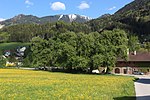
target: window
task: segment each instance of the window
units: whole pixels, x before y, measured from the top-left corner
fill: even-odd
[[[118,68],[117,68],[114,70],[116,71],[114,72],[119,74],[120,73],[120,69]]]

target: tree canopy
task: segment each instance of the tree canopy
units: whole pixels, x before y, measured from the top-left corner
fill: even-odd
[[[114,31],[107,31],[107,30],[101,33],[95,32],[94,32],[87,34],[81,32],[77,33],[73,32],[68,32],[62,33],[52,37],[47,40],[43,39],[40,37],[36,37],[32,39],[32,46],[31,46],[33,61],[32,59],[32,64],[36,66],[36,67],[43,66],[52,66],[63,67],[67,69],[78,68],[84,69],[87,68],[95,69],[99,67],[105,67],[109,68],[110,67],[114,67],[116,62],[117,57],[121,57],[124,58],[126,57],[127,43],[127,36],[125,32],[121,30],[117,29],[112,30]]]

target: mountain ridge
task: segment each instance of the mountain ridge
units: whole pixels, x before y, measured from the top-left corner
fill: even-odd
[[[49,22],[55,22],[59,21],[70,22],[77,22],[81,23],[86,22],[92,19],[92,18],[82,15],[74,14],[70,14],[66,15],[62,14],[50,16],[39,17],[32,15],[28,15],[20,14],[14,17],[1,22],[0,23],[2,25],[9,26],[9,25],[24,24],[34,23],[37,24],[41,24]]]
[[[8,25],[24,24],[29,23],[42,24],[50,22],[62,21],[67,22],[77,22],[84,23],[83,27],[84,26],[91,30],[89,31],[95,32],[95,31],[100,33],[105,30],[121,29],[125,30],[129,35],[134,35],[138,36],[142,44],[142,42],[150,41],[150,19],[150,0],[134,0],[134,1],[126,5],[115,13],[111,15],[110,14],[106,14],[101,16],[96,19],[92,19],[86,16],[83,16],[75,14],[63,15],[63,14],[51,16],[38,17],[31,15],[25,15],[21,14],[10,19],[0,22],[1,25],[10,26]],[[86,28],[85,30],[87,30]]]
[[[92,31],[96,31],[100,32],[104,30],[112,30],[116,28],[122,29],[124,30],[131,35],[133,34],[138,36],[141,42],[145,42],[150,41],[150,23],[150,0],[134,0],[134,1],[126,5],[122,8],[112,15],[107,14],[100,17],[96,19],[94,19],[88,22],[89,25],[92,29]]]

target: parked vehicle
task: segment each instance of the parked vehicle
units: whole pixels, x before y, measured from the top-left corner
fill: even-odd
[[[39,70],[43,70],[47,71],[48,69],[48,67],[39,67]]]
[[[98,69],[94,70],[92,70],[92,73],[99,74],[100,73]]]
[[[135,71],[132,73],[135,75],[144,75],[144,73],[143,72]]]

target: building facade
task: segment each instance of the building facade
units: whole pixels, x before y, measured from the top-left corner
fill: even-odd
[[[150,74],[150,52],[135,52],[133,53],[129,53],[128,58],[128,60],[126,61],[122,59],[118,59],[116,65],[117,66],[113,69],[113,73],[122,74],[132,74],[136,71],[139,71],[144,73],[145,74]]]

